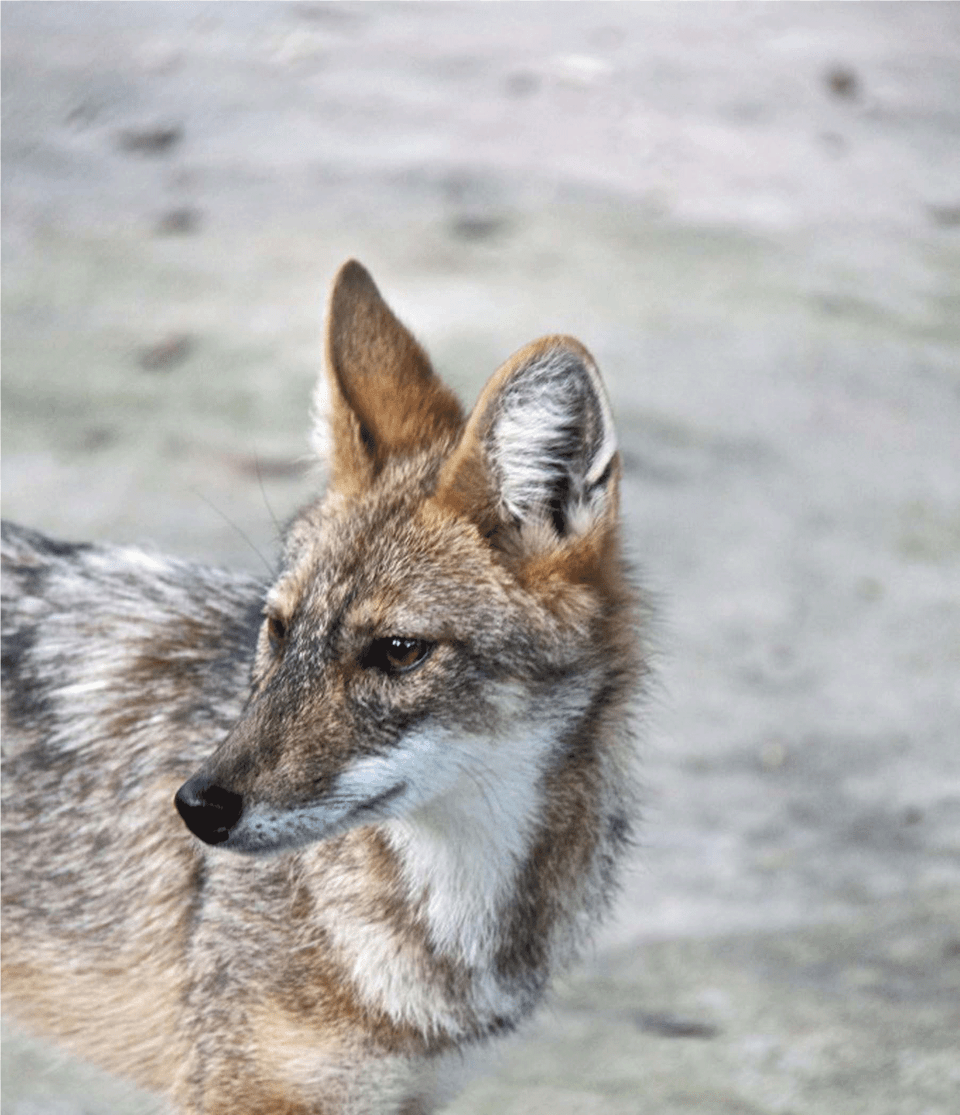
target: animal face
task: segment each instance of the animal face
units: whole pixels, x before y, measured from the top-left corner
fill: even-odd
[[[335,282],[328,320],[326,400],[330,478],[326,495],[299,513],[286,534],[282,573],[267,594],[249,697],[239,724],[176,798],[186,824],[206,842],[249,853],[271,852],[331,837],[346,829],[474,798],[492,812],[527,795],[567,745],[570,729],[598,687],[603,653],[618,637],[624,594],[616,547],[618,465],[609,412],[593,362],[577,341],[551,337],[522,350],[495,375],[468,421],[429,367],[422,350],[389,311],[365,271],[349,263]]]

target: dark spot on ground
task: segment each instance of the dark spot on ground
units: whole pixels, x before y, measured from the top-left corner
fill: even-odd
[[[143,370],[154,372],[170,370],[184,362],[193,350],[194,342],[188,334],[173,334],[160,341],[141,350],[138,359],[138,363]]]
[[[262,457],[258,455],[232,455],[228,459],[231,466],[239,473],[247,477],[278,480],[299,479],[304,475],[305,467],[301,459],[280,457]]]
[[[183,139],[183,129],[178,125],[161,125],[127,129],[118,134],[117,142],[120,149],[129,153],[143,156],[154,157],[167,154]]]
[[[860,84],[857,75],[849,66],[837,65],[832,67],[825,73],[824,80],[828,90],[835,97],[848,100],[856,99],[860,91]]]
[[[709,1023],[659,1012],[641,1012],[636,1017],[636,1024],[641,1030],[664,1037],[677,1038],[712,1039],[720,1034],[719,1028]]]
[[[932,222],[938,226],[951,228],[960,226],[960,204],[954,205],[932,205],[927,208]]]
[[[475,242],[491,239],[503,233],[507,228],[507,221],[502,217],[491,215],[478,215],[462,214],[453,218],[450,224],[451,234],[456,238],[464,241]]]
[[[533,95],[539,91],[541,83],[540,79],[536,74],[526,71],[518,71],[507,76],[504,82],[504,90],[507,95],[514,98],[521,98]]]
[[[89,428],[84,432],[81,443],[81,447],[84,451],[91,452],[107,447],[118,440],[116,430],[106,426],[94,426]]]
[[[157,222],[156,231],[158,235],[188,235],[196,233],[199,229],[201,222],[201,215],[200,210],[187,206],[172,209],[161,215]]]

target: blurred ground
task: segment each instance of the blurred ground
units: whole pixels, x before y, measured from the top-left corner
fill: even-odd
[[[574,332],[593,350],[609,383],[623,441],[630,543],[660,608],[660,690],[647,720],[647,831],[616,922],[533,1027],[450,1109],[457,1115],[548,1113],[949,1115],[960,1093],[960,88],[960,8],[956,5],[313,4],[3,4],[3,514],[67,538],[149,541],[181,555],[261,569],[276,528],[310,489],[303,458],[324,291],[338,263],[355,254],[467,399],[510,352],[542,332]],[[3,1048],[3,1115],[101,1115],[150,1111],[149,1102],[10,1029]]]

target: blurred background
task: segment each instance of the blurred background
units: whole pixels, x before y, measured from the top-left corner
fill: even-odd
[[[142,542],[182,556],[263,571],[281,523],[311,491],[307,434],[327,285],[341,261],[356,255],[467,402],[511,351],[547,331],[575,333],[594,353],[609,385],[623,445],[628,543],[658,610],[658,688],[644,718],[645,830],[615,921],[537,1020],[450,1109],[455,1114],[949,1115],[960,1093],[960,168],[960,6],[953,4],[6,3],[2,7],[3,514],[63,538]],[[133,1115],[161,1107],[10,1028],[3,1044],[3,1115]]]

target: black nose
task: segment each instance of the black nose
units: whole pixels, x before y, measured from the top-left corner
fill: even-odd
[[[208,775],[198,774],[186,782],[175,795],[175,804],[185,824],[195,835],[208,844],[214,845],[227,841],[230,831],[241,815],[243,803],[242,796],[215,784]]]

